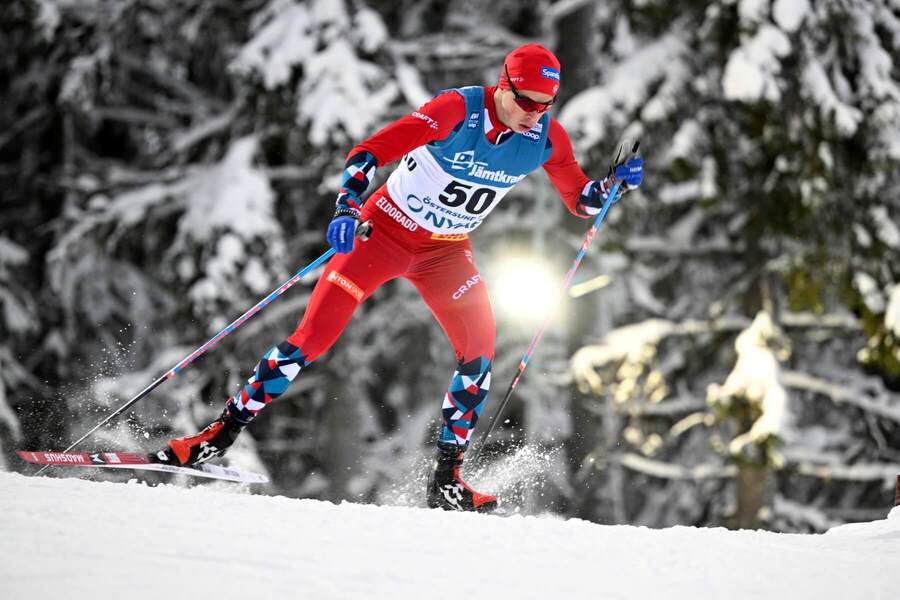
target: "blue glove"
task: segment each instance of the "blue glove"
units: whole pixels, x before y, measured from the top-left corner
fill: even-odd
[[[334,248],[337,253],[346,254],[352,251],[355,239],[356,228],[359,216],[359,212],[353,209],[345,208],[337,210],[334,217],[328,226],[326,238],[329,244]]]
[[[617,182],[621,182],[620,189],[623,192],[633,190],[640,186],[643,180],[643,171],[644,161],[642,157],[638,156],[633,156],[624,162],[617,164],[613,169],[609,182],[613,185]]]

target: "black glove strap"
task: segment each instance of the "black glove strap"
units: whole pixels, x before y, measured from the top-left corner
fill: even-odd
[[[337,209],[334,214],[333,218],[344,216],[348,216],[358,220],[360,216],[360,212],[352,208],[343,207]]]

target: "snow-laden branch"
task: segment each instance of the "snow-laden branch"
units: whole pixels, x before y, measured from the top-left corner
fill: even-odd
[[[862,98],[874,102],[875,108],[869,120],[873,131],[881,142],[880,146],[872,149],[873,153],[894,160],[900,160],[900,101],[900,84],[896,76],[898,51],[900,47],[900,25],[892,10],[880,2],[866,2],[855,12],[852,24],[856,34],[854,40],[859,58],[859,92]],[[878,28],[892,30],[893,36],[879,35]]]
[[[400,91],[398,85],[381,66],[360,57],[360,53],[371,54],[386,44],[389,36],[385,24],[374,10],[363,8],[349,15],[343,2],[316,0],[311,2],[273,1],[253,20],[253,36],[240,50],[228,68],[239,75],[256,74],[269,91],[290,84],[297,71],[302,70],[303,76],[297,83],[296,120],[309,128],[309,138],[316,146],[323,146],[330,141],[345,143],[349,140],[360,140],[382,118]]]
[[[633,112],[646,104],[651,89],[658,84],[672,90],[686,85],[685,69],[679,68],[687,51],[686,34],[677,22],[672,27],[672,32],[648,42],[619,63],[609,66],[608,75],[604,84],[590,88],[576,95],[567,102],[558,118],[574,136],[577,149],[583,151],[595,146],[608,136],[607,126],[611,124],[615,130],[622,130],[628,123]]]
[[[550,6],[546,14],[546,18],[550,27],[553,28],[558,21],[587,6],[595,3],[591,0],[560,0]]]
[[[630,416],[651,417],[671,417],[687,413],[692,413],[705,410],[708,406],[704,400],[686,396],[667,399],[658,403],[650,402],[635,404],[629,404],[622,409]],[[585,410],[600,417],[606,416],[607,412],[601,402],[594,401],[581,404]]]
[[[612,458],[629,469],[654,477],[666,479],[698,481],[708,479],[731,478],[736,476],[738,468],[734,465],[705,464],[689,467],[667,463],[651,459],[632,453],[623,453]]]
[[[750,325],[750,320],[744,317],[724,317],[711,321],[689,320],[678,323],[662,319],[651,319],[617,328],[606,334],[599,344],[585,346],[575,352],[570,363],[574,378],[584,392],[601,389],[601,380],[596,370],[614,362],[626,359],[636,359],[647,345],[656,347],[665,339],[672,336],[691,336],[713,333],[741,331]],[[816,315],[812,313],[783,311],[779,315],[779,321],[785,328],[802,329],[841,329],[858,330],[860,326],[857,319],[849,315],[837,314]]]
[[[833,519],[818,508],[807,504],[793,501],[780,494],[776,494],[773,500],[772,510],[777,515],[798,522],[805,523],[820,531],[824,531],[836,526],[841,525],[843,521]]]
[[[784,449],[783,453],[788,462],[799,474],[828,480],[871,482],[881,481],[885,487],[893,487],[896,478],[900,471],[900,464],[892,463],[860,463],[849,465],[833,461],[825,463],[807,460],[807,454],[801,451],[798,452],[789,447]]]
[[[774,324],[769,314],[761,310],[750,326],[739,334],[735,342],[737,357],[735,366],[722,385],[713,384],[709,386],[708,397],[716,404],[727,404],[731,402],[748,403],[759,407],[761,414],[749,430],[738,435],[729,443],[729,451],[735,455],[740,454],[746,445],[760,443],[773,436],[782,440],[791,433],[792,417],[788,407],[788,396],[782,381],[780,362],[786,358],[784,335],[779,327]]]
[[[826,314],[817,314],[810,312],[790,312],[786,311],[779,314],[779,325],[786,329],[794,328],[801,329],[807,328],[818,329],[846,329],[852,331],[858,331],[862,329],[859,319],[850,314],[842,314],[838,313]]]
[[[625,242],[626,251],[633,254],[651,254],[681,258],[690,257],[705,257],[724,254],[731,255],[741,255],[746,251],[743,245],[734,243],[724,239],[698,243],[675,243],[667,237],[657,236],[649,236],[631,235]]]
[[[891,486],[900,472],[900,464],[886,463],[865,463],[848,465],[832,462],[825,464],[809,461],[803,452],[794,452],[789,448],[784,450],[784,456],[799,474],[831,480],[870,482],[882,481],[885,486]],[[688,467],[651,459],[634,453],[623,453],[613,456],[612,460],[631,470],[657,478],[680,480],[698,480],[735,477],[738,470],[736,465],[705,464]]]
[[[881,481],[886,487],[893,486],[896,477],[900,472],[900,464],[886,463],[865,463],[850,465],[834,463],[824,464],[807,461],[803,452],[798,455],[787,448],[784,454],[789,463],[799,474],[829,480],[872,482]],[[631,470],[657,478],[680,480],[698,480],[735,477],[738,470],[736,465],[705,464],[688,467],[655,460],[633,453],[623,453],[613,456],[612,460]]]
[[[187,130],[179,131],[172,136],[171,147],[174,152],[181,152],[188,149],[194,145],[228,128],[240,112],[240,105],[236,102],[231,105],[228,109],[207,119],[201,121]]]
[[[872,395],[873,390],[833,383],[806,373],[785,370],[782,374],[782,381],[789,388],[811,392],[825,396],[837,404],[848,404],[890,420],[900,423],[900,395],[892,394],[883,389],[877,391]]]
[[[807,93],[818,106],[823,117],[827,119],[833,115],[838,132],[845,137],[851,137],[857,130],[864,117],[861,110],[842,101],[835,91],[823,65],[810,47],[807,51],[808,53],[807,64],[802,75],[802,80],[806,87]]]

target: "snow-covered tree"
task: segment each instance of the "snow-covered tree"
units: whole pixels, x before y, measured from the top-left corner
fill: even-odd
[[[709,462],[702,477],[732,477],[709,451],[709,442],[695,443],[723,424],[712,409],[696,405],[709,385],[727,385],[728,372],[738,373],[743,355],[729,349],[735,335],[762,309],[785,334],[793,351],[780,376],[798,434],[789,444],[776,492],[787,501],[807,502],[830,481],[851,481],[830,499],[817,495],[816,504],[837,514],[851,506],[876,505],[886,493],[887,473],[897,469],[897,398],[878,381],[896,382],[897,372],[889,360],[898,350],[887,326],[885,297],[896,282],[897,143],[898,77],[898,8],[890,2],[744,2],[666,3],[671,17],[667,22],[651,18],[662,2],[615,14],[605,46],[610,60],[597,85],[572,99],[561,112],[563,122],[581,135],[581,147],[590,152],[608,134],[642,138],[652,173],[643,189],[619,207],[612,250],[624,256],[615,273],[623,282],[599,301],[617,326],[664,318],[665,332],[648,337],[639,358],[604,351],[631,329],[623,328],[607,334],[607,342],[576,360],[583,386],[613,396],[627,416],[617,428],[642,460],[657,457],[682,465],[692,460]],[[678,521],[684,473],[646,468],[648,463],[617,456],[635,478],[658,477],[653,494],[663,485],[665,500],[645,498],[629,512],[657,525]],[[730,442],[765,443],[755,434],[772,415],[765,410]],[[713,495],[688,517],[709,522]],[[829,421],[851,427],[840,435],[820,436]],[[805,526],[784,521],[769,511],[768,522],[774,526]],[[716,485],[697,476],[687,478],[692,487]],[[839,389],[858,399],[845,406]],[[641,416],[648,401],[657,417]],[[589,365],[612,367],[599,376]],[[853,427],[862,415],[867,427]]]

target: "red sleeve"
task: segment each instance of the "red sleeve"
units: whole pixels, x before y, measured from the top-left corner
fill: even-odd
[[[567,208],[571,213],[583,218],[589,216],[577,211],[577,203],[586,185],[591,181],[578,164],[575,159],[571,141],[563,126],[557,121],[551,118],[550,123],[549,139],[552,146],[552,153],[543,165],[552,183],[560,195]]]
[[[391,123],[349,151],[348,157],[365,150],[375,156],[380,167],[395,161],[410,151],[429,142],[446,138],[465,117],[465,99],[457,92],[452,90],[443,93],[434,98],[415,111]]]

